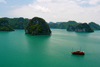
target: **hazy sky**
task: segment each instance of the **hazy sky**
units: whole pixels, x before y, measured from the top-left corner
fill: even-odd
[[[32,18],[35,16],[41,17],[45,19],[48,23],[50,21],[54,22],[61,21],[65,21],[74,20],[78,22],[86,22],[88,23],[92,21],[97,23],[100,24],[100,0],[0,0],[0,17],[11,17],[9,18],[17,17]]]

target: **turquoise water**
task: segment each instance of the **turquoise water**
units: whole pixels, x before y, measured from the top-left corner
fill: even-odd
[[[0,67],[99,67],[100,65],[100,31],[96,31],[93,33],[84,33],[68,32],[64,29],[51,29],[52,31],[52,35],[39,35],[33,36],[26,34],[25,34],[24,30],[17,30],[10,32],[0,31]],[[73,47],[73,50],[79,50],[80,48],[81,46],[81,50],[85,52],[85,55],[72,55],[71,53]]]

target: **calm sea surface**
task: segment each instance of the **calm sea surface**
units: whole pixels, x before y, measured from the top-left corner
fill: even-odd
[[[34,36],[26,34],[25,34],[24,30],[17,30],[10,32],[8,32],[0,31],[0,67],[100,67],[100,31],[96,31],[93,33],[84,33],[68,32],[64,29],[51,29],[52,31],[52,35],[38,35]],[[80,46],[81,48],[81,50],[85,52],[85,55],[72,55],[71,53],[73,47],[73,50],[80,50]]]

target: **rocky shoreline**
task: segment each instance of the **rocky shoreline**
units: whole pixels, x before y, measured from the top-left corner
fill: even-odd
[[[69,25],[67,29],[67,31],[71,31],[80,32],[94,32],[93,28],[92,30],[91,27],[86,23],[82,23],[84,24],[79,24],[74,28],[73,26]]]

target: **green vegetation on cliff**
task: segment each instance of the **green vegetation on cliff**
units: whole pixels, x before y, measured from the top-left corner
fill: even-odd
[[[4,19],[7,19],[11,27],[15,29],[25,29],[29,21],[30,20],[26,18],[24,19],[23,17],[17,18],[10,18],[4,17]]]
[[[10,26],[15,29],[25,29],[27,25],[30,20],[31,19],[21,17],[19,18],[10,18],[4,17],[4,19],[7,19],[9,23]],[[54,23],[52,22],[48,23],[49,27],[52,28],[65,29],[67,29],[70,24],[71,26],[75,27],[79,24],[80,24],[82,23],[78,23],[75,21],[69,21],[67,22],[58,22]],[[89,25],[93,30],[100,30],[100,25],[99,25],[94,22],[90,22]]]
[[[31,19],[28,24],[25,30],[26,35],[27,34],[36,35],[50,35],[51,33],[51,31],[48,25],[44,19],[37,17],[35,17]]]
[[[93,22],[90,22],[89,25],[93,30],[100,30],[100,25],[97,24]]]
[[[80,24],[76,26],[75,31],[78,32],[94,32],[92,28],[91,30],[91,27],[86,23],[82,23],[84,24]]]
[[[48,23],[51,29],[52,28],[56,28],[63,29],[67,29],[70,24],[71,26],[75,27],[79,24],[83,24],[82,23],[78,23],[75,21],[69,21],[67,22],[59,22],[55,23],[51,22],[53,23]],[[93,22],[90,22],[89,25],[93,30],[100,30],[100,25]]]
[[[65,29],[70,25],[74,27],[75,27],[79,24],[75,21],[70,21],[66,22],[61,22],[53,23],[49,23],[50,28],[54,28]]]
[[[1,18],[0,19],[0,31],[14,31],[14,30],[9,24],[7,19]]]
[[[42,33],[43,30],[41,25],[37,24],[33,25],[31,25],[28,30],[29,33],[32,34],[30,33],[34,34],[35,35],[38,31],[38,33]],[[33,32],[34,33],[32,33],[32,32]]]
[[[70,25],[67,27],[67,31],[75,31],[75,28],[71,25]]]
[[[48,24],[50,28],[59,28],[59,25],[56,23],[50,23]]]

